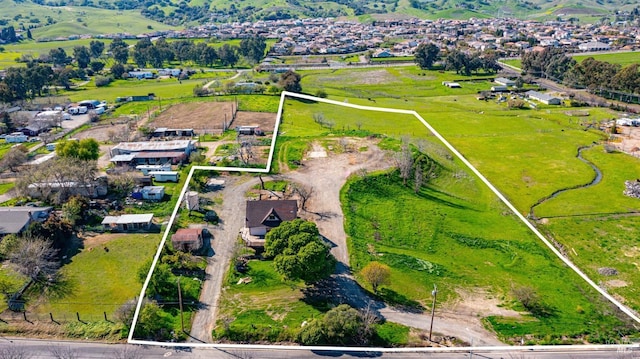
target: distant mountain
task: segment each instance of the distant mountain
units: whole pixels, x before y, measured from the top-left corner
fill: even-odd
[[[0,26],[12,25],[17,28],[35,28],[32,32],[36,37],[83,33],[126,32],[135,34],[153,29],[164,29],[176,26],[187,26],[213,22],[250,21],[284,19],[307,17],[328,17],[358,19],[362,21],[407,17],[430,18],[510,17],[545,20],[559,17],[570,18],[584,22],[596,22],[606,18],[613,20],[615,11],[629,11],[639,6],[637,0],[435,0],[244,0],[237,1],[223,0],[9,0],[0,0]]]

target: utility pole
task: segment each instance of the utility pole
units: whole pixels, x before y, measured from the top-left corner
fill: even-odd
[[[182,296],[180,284],[180,278],[182,277],[179,277],[177,281],[178,292],[179,302],[180,315],[181,323],[181,328],[183,332],[185,332],[184,327],[183,309]]]
[[[435,283],[434,284],[434,288],[432,292],[431,293],[433,297],[433,300],[431,312],[431,319],[429,335],[429,341],[432,341],[432,333],[433,325],[435,310],[437,294],[437,287]]]

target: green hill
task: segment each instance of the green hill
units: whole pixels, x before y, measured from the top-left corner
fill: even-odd
[[[91,35],[113,33],[123,33],[138,34],[155,30],[173,29],[177,27],[169,25],[144,17],[139,10],[115,10],[76,6],[49,6],[36,4],[30,1],[0,0],[0,27],[12,25],[17,29],[35,27],[31,30],[34,38],[39,39],[47,38],[51,39],[62,36],[79,35],[87,34]]]
[[[0,26],[12,25],[17,28],[35,28],[32,32],[36,38],[52,38],[71,35],[127,32],[133,34],[211,22],[250,21],[315,17],[328,17],[358,19],[366,21],[406,17],[429,18],[455,18],[459,19],[497,17],[512,17],[543,20],[561,17],[578,19],[583,22],[595,22],[612,15],[612,10],[631,10],[639,5],[633,0],[437,0],[313,0],[244,0],[238,1],[218,0],[11,0],[0,0]]]

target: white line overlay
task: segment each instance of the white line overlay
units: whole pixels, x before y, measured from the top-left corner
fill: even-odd
[[[504,346],[462,347],[390,348],[356,347],[304,346],[229,344],[186,343],[157,342],[133,339],[133,336],[146,290],[163,249],[195,170],[228,171],[255,173],[269,173],[274,153],[279,128],[283,111],[285,98],[290,97],[342,106],[362,110],[413,115],[482,181],[554,254],[598,292],[633,320],[640,323],[640,317],[631,309],[624,305],[600,287],[567,258],[562,255],[508,200],[494,185],[490,182],[459,152],[422,117],[416,111],[358,105],[302,94],[282,91],[266,168],[248,168],[205,166],[193,166],[188,175],[177,202],[166,228],[140,293],[127,341],[132,344],[180,347],[207,348],[225,348],[267,350],[299,350],[360,352],[462,352],[480,348],[484,351],[520,351],[571,350],[610,350],[614,348],[625,349],[638,349],[638,344],[620,345],[564,345],[542,346]]]

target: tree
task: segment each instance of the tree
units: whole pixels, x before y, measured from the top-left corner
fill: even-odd
[[[149,38],[143,38],[138,41],[134,46],[133,55],[134,60],[139,67],[145,67],[149,59],[149,49],[154,47]]]
[[[69,221],[72,226],[75,226],[78,221],[86,217],[85,212],[89,207],[89,201],[86,197],[82,196],[71,196],[62,206],[62,216],[65,220]]]
[[[95,40],[91,40],[89,47],[90,46],[91,57],[95,59],[100,58],[104,50],[105,46],[104,42]]]
[[[177,294],[177,288],[175,279],[168,264],[164,263],[158,263],[153,273],[145,294],[150,298],[154,298],[158,297],[163,298],[174,298]],[[140,283],[144,283],[153,261],[149,260],[138,270],[138,279]]]
[[[57,48],[51,49],[49,52],[49,56],[54,66],[64,66],[70,63],[71,61],[69,57],[67,55],[65,50],[59,47]]]
[[[23,347],[18,344],[13,343],[13,344],[6,345],[0,348],[0,358],[5,359],[30,359],[34,357],[27,348]]]
[[[78,67],[83,69],[88,67],[88,66],[91,61],[91,55],[89,49],[85,46],[77,46],[73,48],[74,56],[74,57],[78,66]]]
[[[322,318],[313,320],[302,328],[298,336],[298,340],[305,345],[331,344],[344,345],[354,344],[362,340],[363,336],[364,326],[363,319],[360,313],[355,309],[346,304],[341,304],[327,312]]]
[[[164,315],[162,310],[156,301],[152,301],[146,303],[141,309],[138,323],[135,334],[139,337],[152,339],[158,341],[163,341],[170,338],[170,334],[167,328],[170,328],[173,323],[171,321],[171,317]],[[130,359],[130,356],[125,357]]]
[[[365,280],[371,284],[373,289],[374,293],[377,293],[378,287],[381,285],[390,285],[390,276],[391,274],[389,266],[374,261],[369,263],[362,269],[361,274]]]
[[[236,65],[238,61],[237,48],[228,44],[224,44],[218,51],[218,56],[223,66],[228,66],[232,67]]]
[[[27,29],[27,38],[29,39],[33,39],[32,34],[30,30],[31,29]]]
[[[316,224],[296,218],[296,220],[284,222],[277,227],[268,232],[265,238],[265,257],[274,259],[274,265],[277,271],[288,279],[301,279],[308,283],[317,281],[331,274],[335,268],[336,259],[330,254],[330,248],[321,240]]]
[[[241,41],[239,49],[240,54],[249,60],[254,63],[258,62],[263,58],[266,47],[266,43],[264,37],[249,37],[251,38],[246,38]]]
[[[9,253],[8,258],[11,265],[17,272],[29,278],[31,281],[40,283],[45,282],[50,282],[56,273],[60,265],[56,258],[57,252],[53,247],[50,241],[39,238],[29,237],[24,237],[17,245],[15,249]]]
[[[413,165],[413,156],[407,139],[403,139],[402,147],[400,152],[396,154],[395,158],[397,167],[398,167],[404,185],[406,185],[409,178],[410,178]]]
[[[92,138],[88,138],[77,141],[78,140],[64,140],[57,143],[56,148],[56,154],[62,158],[73,158],[85,161],[94,160],[98,160],[100,151],[98,142]]]
[[[97,72],[101,71],[104,69],[105,65],[106,64],[100,61],[91,61],[89,65],[92,71]]]
[[[128,45],[120,38],[115,38],[111,43],[109,47],[113,57],[117,62],[122,64],[127,62],[129,55]]]
[[[300,84],[301,76],[297,73],[291,70],[289,70],[281,75],[279,82],[280,86],[286,91],[293,92],[301,92],[302,88]]]
[[[3,157],[0,161],[0,168],[8,168],[12,172],[16,172],[19,167],[27,161],[28,149],[24,145],[20,145],[10,149]]]
[[[435,44],[431,43],[427,44],[422,42],[416,49],[415,54],[415,61],[421,69],[430,69],[435,61],[437,61],[440,50]]]
[[[113,65],[110,70],[113,76],[117,79],[121,78],[124,73],[125,73],[125,69],[123,65],[121,63],[117,63]]]

